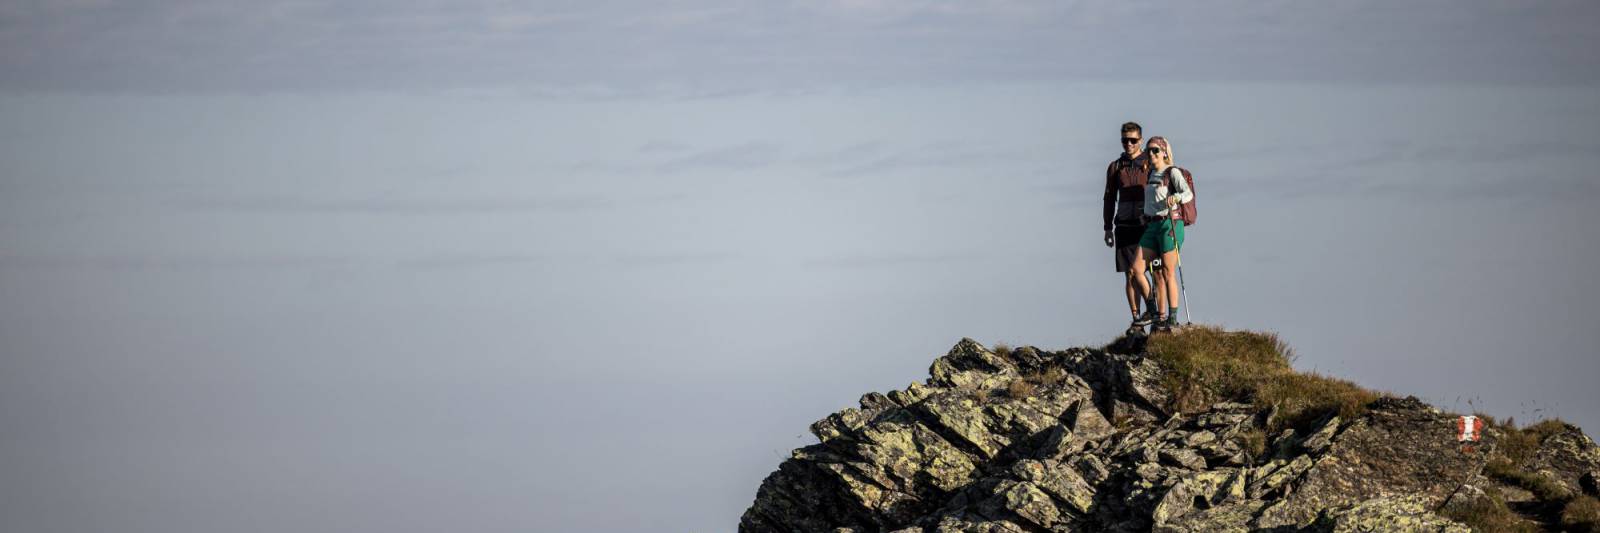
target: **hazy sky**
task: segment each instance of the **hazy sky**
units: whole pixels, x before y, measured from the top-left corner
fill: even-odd
[[[867,392],[905,387],[962,336],[1055,349],[1110,341],[1128,322],[1110,251],[1100,243],[1100,186],[1126,119],[1172,139],[1179,164],[1196,173],[1201,215],[1184,251],[1190,306],[1196,321],[1280,332],[1301,354],[1296,365],[1460,410],[1600,426],[1592,232],[1599,232],[1600,10],[1591,2],[1142,3],[994,2],[666,2],[424,3],[0,1],[0,428],[0,530],[33,532],[732,531],[763,479],[793,448],[814,442],[804,428]]]

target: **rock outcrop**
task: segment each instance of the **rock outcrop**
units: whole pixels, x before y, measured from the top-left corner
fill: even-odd
[[[1514,480],[1484,472],[1506,432],[1492,426],[1470,450],[1457,443],[1456,417],[1411,398],[1382,397],[1347,419],[1330,412],[1284,428],[1274,406],[1222,401],[1188,412],[1177,410],[1167,368],[1144,352],[1142,339],[1123,339],[1107,347],[1044,351],[1032,347],[991,349],[965,338],[930,366],[929,378],[900,390],[862,395],[858,405],[827,416],[810,426],[819,443],[798,449],[763,482],[740,524],[741,532],[1031,532],[1400,531],[1469,532],[1480,509],[1506,509],[1506,492],[1520,490]],[[1514,466],[1567,491],[1567,499],[1592,497],[1600,470],[1600,450],[1579,430],[1570,428],[1544,436]],[[1559,514],[1512,515],[1509,522],[1533,530],[1562,527]],[[1483,502],[1496,496],[1499,508]]]

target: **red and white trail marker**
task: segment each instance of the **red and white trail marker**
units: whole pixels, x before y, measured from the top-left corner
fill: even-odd
[[[1480,440],[1483,425],[1483,421],[1475,416],[1461,416],[1458,420],[1458,442],[1476,442]]]

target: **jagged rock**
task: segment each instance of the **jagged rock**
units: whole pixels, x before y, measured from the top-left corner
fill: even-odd
[[[1043,459],[1058,460],[1078,454],[1085,449],[1089,441],[1075,436],[1074,432],[1063,426],[1059,425],[1046,430],[1040,446],[1034,455],[1038,458]]]
[[[1002,374],[1015,374],[1016,369],[1014,365],[1000,357],[970,338],[964,338],[945,355],[935,360],[930,367],[930,385],[940,385],[950,387],[970,387],[986,378]]]
[[[1160,483],[1169,476],[1169,469],[1155,462],[1148,462],[1134,466],[1133,473],[1139,479],[1154,484]]]
[[[1157,505],[1152,515],[1152,522],[1158,526],[1163,525],[1171,520],[1185,515],[1197,509],[1207,509],[1227,502],[1243,500],[1244,496],[1244,473],[1237,470],[1218,470],[1195,473],[1185,477],[1172,486]]]
[[[1244,533],[1256,530],[1249,525],[1261,508],[1261,502],[1252,501],[1233,505],[1193,511],[1164,524],[1155,525],[1151,530],[1155,533]]]
[[[908,406],[920,402],[935,391],[927,387],[921,383],[912,383],[906,389],[888,392],[887,397],[897,404],[904,406]]]
[[[1029,523],[1045,528],[1050,528],[1062,520],[1061,514],[1049,496],[1032,483],[1026,482],[1020,482],[1011,485],[1001,495],[1005,509],[1009,510]]]
[[[1482,470],[1481,456],[1464,452],[1455,439],[1455,418],[1444,414],[1414,398],[1378,400],[1363,418],[1345,427],[1320,456],[1300,455],[1294,460],[1307,468],[1302,472],[1286,469],[1271,473],[1262,485],[1270,492],[1272,483],[1293,481],[1292,489],[1281,503],[1265,511],[1257,523],[1264,527],[1307,524],[1323,510],[1356,503],[1385,494],[1408,494],[1420,498],[1430,506],[1437,506],[1454,490]],[[1486,436],[1484,445],[1492,445],[1492,437]]]
[[[985,425],[981,405],[971,397],[958,395],[939,395],[919,403],[915,407],[928,417],[940,434],[953,436],[956,442],[977,451],[980,459],[985,460],[991,459],[1008,443],[1000,436],[992,434]]]
[[[757,500],[741,519],[740,527],[741,531],[829,531],[840,525],[869,520],[867,513],[853,504],[843,501],[833,482],[811,462],[792,459],[781,464],[779,470],[763,481]]]
[[[1164,449],[1159,452],[1159,458],[1164,463],[1173,466],[1178,466],[1192,470],[1204,470],[1206,467],[1206,460],[1196,452],[1190,449],[1184,448],[1177,449]]]
[[[1600,447],[1577,427],[1565,423],[1561,430],[1546,437],[1540,442],[1537,450],[1524,466],[1526,470],[1551,476],[1572,494],[1585,492],[1582,478],[1587,474],[1592,481],[1594,476],[1600,475]],[[1588,492],[1593,493],[1593,481]]]
[[[1291,481],[1296,479],[1312,467],[1314,461],[1308,456],[1298,456],[1291,460],[1277,459],[1252,471],[1253,482],[1249,485],[1249,492],[1253,498],[1269,498],[1275,494],[1281,493],[1280,489],[1284,487]]]
[[[1132,463],[1142,466],[1156,467],[1160,460],[1159,452],[1157,447],[1150,445],[1140,445],[1127,453],[1115,456],[1127,462]]]
[[[1051,496],[1065,504],[1070,511],[1081,516],[1089,513],[1092,509],[1095,493],[1095,489],[1076,468],[1051,461],[1044,462],[1025,460],[1017,463],[1013,468],[1013,473],[1021,479],[1032,482]]]
[[[1297,433],[1293,428],[1285,429],[1271,440],[1268,444],[1268,449],[1271,450],[1269,457],[1283,457],[1292,456],[1294,451],[1295,445],[1298,441],[1297,437]]]
[[[1054,355],[1043,352],[1032,346],[1022,346],[1011,350],[1008,360],[1022,373],[1038,373],[1044,370],[1054,362]]]
[[[869,465],[864,468],[858,463],[825,463],[820,466],[833,474],[840,484],[844,486],[845,493],[861,508],[881,516],[888,522],[902,522],[915,518],[915,514],[906,504],[916,502],[916,497],[886,487],[881,476],[874,476]]]
[[[1141,403],[1140,407],[1147,408],[1152,412],[1164,417],[1167,413],[1160,407],[1170,404],[1171,394],[1161,383],[1162,370],[1155,362],[1144,358],[1122,360],[1118,379],[1123,380],[1129,393]]]
[[[1462,486],[1450,496],[1446,500],[1439,509],[1449,509],[1454,508],[1463,509],[1468,508],[1477,503],[1491,498],[1481,487],[1487,484],[1488,479],[1480,475]]]
[[[1252,421],[1255,417],[1254,410],[1248,404],[1228,403],[1220,403],[1214,405],[1206,412],[1197,417],[1194,422],[1195,427],[1224,432],[1220,435],[1225,438],[1232,435],[1228,433]]]
[[[930,366],[928,379],[899,390],[861,395],[858,402],[810,425],[819,443],[797,449],[762,484],[740,523],[740,532],[916,533],[1085,531],[1186,533],[1270,530],[1304,532],[1389,531],[1465,532],[1464,527],[1429,511],[1438,508],[1458,509],[1492,496],[1529,509],[1547,508],[1546,497],[1484,476],[1485,451],[1468,452],[1455,441],[1455,418],[1412,398],[1383,398],[1355,417],[1333,417],[1296,429],[1278,427],[1279,407],[1221,402],[1200,413],[1173,413],[1161,366],[1140,353],[1144,340],[1122,340],[1103,351],[1085,348],[1051,352],[1027,346],[997,353],[965,338]],[[1600,470],[1600,448],[1577,428],[1568,426],[1544,438],[1518,467],[1578,492],[1594,494]],[[1270,429],[1276,432],[1261,457],[1252,457],[1240,444]],[[1476,449],[1494,450],[1502,433],[1491,428]],[[1010,388],[1019,379],[1031,387]]]
[[[1072,466],[1080,475],[1084,479],[1092,485],[1098,485],[1109,478],[1110,472],[1099,457],[1092,455],[1083,455],[1074,460]]]
[[[1025,528],[1012,522],[1003,520],[990,520],[982,517],[946,516],[932,529],[937,533],[1029,533]]]
[[[1340,426],[1340,417],[1334,416],[1327,421],[1318,429],[1308,436],[1301,444],[1302,449],[1308,453],[1320,453],[1328,448],[1331,444],[1333,438]]]
[[[894,402],[884,395],[876,392],[869,392],[861,397],[858,402],[862,410],[879,410],[901,406]]]
[[[1302,531],[1321,533],[1357,533],[1376,532],[1413,533],[1471,533],[1471,529],[1465,525],[1439,516],[1429,511],[1427,498],[1416,495],[1374,498],[1355,504],[1326,511],[1310,526]]]
[[[1089,400],[1082,400],[1075,404],[1069,411],[1069,418],[1068,423],[1072,431],[1083,439],[1090,440],[1099,440],[1114,433],[1115,429],[1112,425]]]
[[[1191,448],[1197,448],[1202,446],[1211,444],[1219,440],[1215,434],[1209,431],[1202,430],[1190,433],[1183,437],[1182,441],[1182,445]]]

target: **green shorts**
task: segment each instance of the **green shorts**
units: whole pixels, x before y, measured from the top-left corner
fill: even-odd
[[[1184,223],[1180,220],[1165,219],[1149,223],[1139,242],[1141,247],[1163,253],[1180,249],[1184,240]]]

